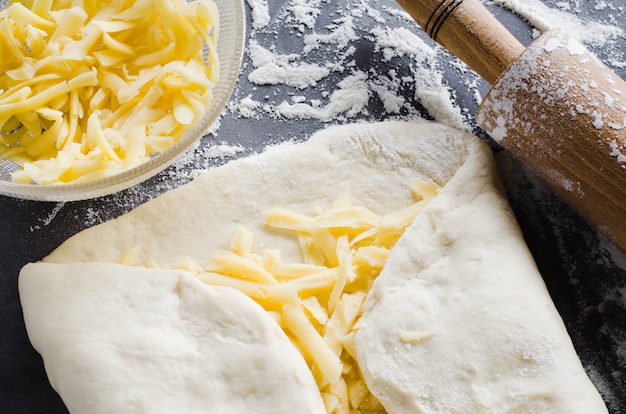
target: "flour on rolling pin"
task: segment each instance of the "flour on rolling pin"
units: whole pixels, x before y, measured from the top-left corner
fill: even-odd
[[[551,31],[539,38],[524,53],[498,80],[487,95],[477,113],[477,121],[494,139],[509,149],[541,177],[569,204],[577,206],[580,214],[602,230],[620,246],[626,249],[626,229],[620,229],[623,218],[623,190],[626,184],[626,84],[572,37],[560,31]]]

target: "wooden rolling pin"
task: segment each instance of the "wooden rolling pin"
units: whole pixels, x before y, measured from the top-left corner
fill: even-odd
[[[548,31],[526,48],[477,0],[397,0],[425,31],[428,35],[466,63],[493,86],[477,110],[476,121],[490,136],[525,164],[575,210],[622,250],[626,252],[626,83],[571,36],[561,31]]]

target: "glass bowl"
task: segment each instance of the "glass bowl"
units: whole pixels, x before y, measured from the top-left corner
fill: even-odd
[[[219,11],[220,24],[217,47],[220,63],[219,79],[213,90],[213,97],[202,119],[188,129],[180,139],[165,152],[156,154],[140,165],[111,176],[87,182],[47,185],[13,183],[11,173],[17,170],[18,166],[6,160],[0,160],[0,195],[39,201],[73,201],[94,198],[111,194],[125,189],[144,181],[160,172],[169,166],[180,156],[197,142],[221,113],[232,93],[240,71],[245,41],[245,21],[244,0],[214,0]],[[7,7],[7,0],[0,0],[0,9]]]

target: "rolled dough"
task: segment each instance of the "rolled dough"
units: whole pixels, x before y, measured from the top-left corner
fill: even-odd
[[[206,285],[185,271],[123,266],[110,263],[77,263],[71,264],[35,263],[23,267],[19,280],[19,288],[28,334],[33,345],[42,356],[51,385],[58,391],[70,413],[239,413],[252,411],[262,413],[324,413],[325,409],[315,381],[303,358],[273,319],[256,303],[238,291]]]
[[[138,265],[167,265],[186,257],[205,265],[216,251],[225,249],[240,223],[256,234],[256,249],[280,249],[285,260],[300,260],[300,253],[289,237],[263,227],[263,218],[270,207],[285,207],[308,214],[329,206],[348,185],[355,205],[359,203],[382,215],[412,204],[410,184],[414,179],[433,180],[443,187],[440,195],[423,210],[393,250],[386,266],[370,293],[357,336],[358,361],[371,391],[380,399],[388,412],[495,413],[509,412],[606,413],[601,397],[587,377],[522,238],[506,200],[488,147],[474,136],[438,124],[392,122],[379,124],[363,124],[329,128],[300,144],[283,144],[256,156],[238,160],[204,174],[189,184],[167,193],[121,217],[76,234],[45,258],[45,262],[70,263],[116,262],[126,251],[139,248]],[[420,340],[406,340],[422,332],[432,332]],[[43,334],[41,342],[53,340]]]

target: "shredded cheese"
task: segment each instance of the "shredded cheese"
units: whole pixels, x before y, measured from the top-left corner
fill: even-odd
[[[22,167],[12,175],[14,181],[22,183],[57,184],[82,181],[109,176],[143,163],[154,153],[163,152],[180,139],[189,126],[199,120],[212,99],[211,92],[219,74],[216,44],[219,27],[218,10],[212,0],[139,0],[132,2],[123,0],[63,1],[39,0],[10,0],[8,7],[0,12],[0,148],[0,157]]]
[[[396,212],[381,216],[362,206],[353,205],[347,188],[329,209],[308,215],[282,208],[272,208],[265,218],[264,225],[272,229],[293,231],[294,242],[301,248],[302,262],[283,262],[279,250],[267,249],[260,254],[254,253],[254,234],[243,226],[238,227],[230,243],[230,251],[217,253],[206,266],[190,263],[186,257],[168,266],[190,271],[206,283],[240,290],[261,305],[280,325],[303,355],[316,379],[328,414],[371,413],[385,413],[384,408],[370,392],[361,374],[356,357],[354,340],[367,293],[381,270],[395,242],[423,208],[437,193],[438,185],[417,180],[413,185],[414,204]],[[419,344],[435,334],[431,331],[406,331],[400,333],[400,341],[409,344]],[[139,250],[133,249],[120,258],[120,262],[127,263],[139,255]]]
[[[437,333],[432,330],[427,330],[425,331],[402,331],[400,334],[400,338],[402,342],[406,343],[415,344],[424,342],[428,340]]]

